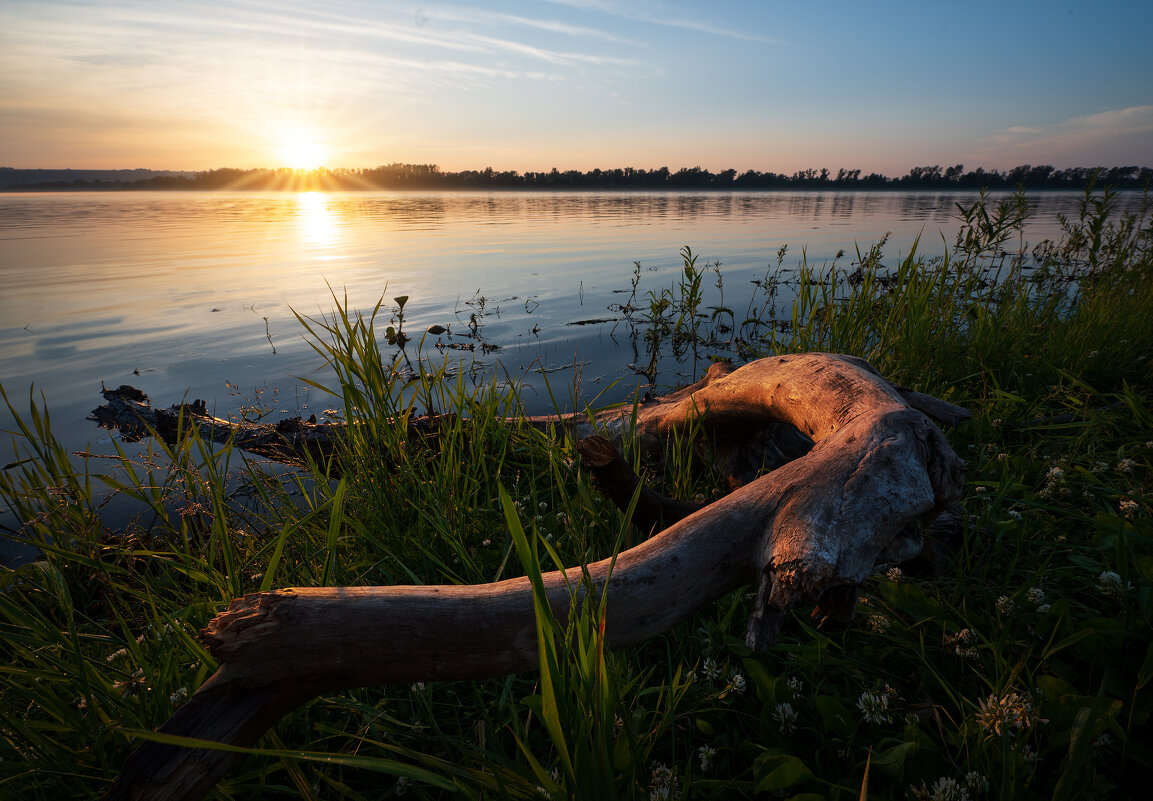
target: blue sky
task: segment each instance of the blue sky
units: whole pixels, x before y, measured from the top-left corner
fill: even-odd
[[[1004,169],[1025,163],[1057,166],[1153,166],[1153,1],[1081,2],[690,2],[587,0],[476,3],[252,0],[237,2],[0,0],[0,165],[22,167],[207,169],[302,164],[356,167],[394,162],[435,163],[447,170],[483,168],[526,170],[696,166],[784,172],[823,167],[902,175],[912,166],[939,164]]]

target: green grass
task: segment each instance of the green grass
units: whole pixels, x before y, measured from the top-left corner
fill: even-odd
[[[1061,241],[1019,254],[1025,200],[962,207],[963,235],[934,258],[923,242],[887,271],[883,243],[856,253],[849,266],[789,264],[783,248],[743,315],[725,305],[721,265],[700,265],[690,249],[677,285],[632,293],[650,304],[630,314],[631,331],[649,347],[654,372],[664,349],[683,359],[742,358],[803,349],[862,355],[895,381],[969,407],[974,418],[947,435],[968,466],[967,537],[951,573],[918,580],[893,572],[867,581],[855,623],[844,630],[817,630],[799,609],[770,654],[752,655],[743,642],[751,594],[735,592],[663,635],[615,654],[603,648],[604,597],[586,594],[564,627],[538,604],[541,671],[491,680],[366,688],[318,699],[287,717],[212,791],[215,798],[679,798],[860,798],[868,768],[867,797],[1075,799],[1140,796],[1153,745],[1153,551],[1150,501],[1153,458],[1153,234],[1148,217],[1115,219],[1112,193],[1089,191]],[[0,496],[43,559],[0,574],[0,797],[90,798],[107,788],[140,731],[157,727],[217,667],[194,634],[235,595],[280,586],[484,582],[610,557],[631,535],[623,515],[599,499],[567,441],[498,421],[520,409],[514,381],[476,383],[462,371],[380,360],[389,331],[376,328],[383,306],[360,314],[335,297],[333,314],[300,322],[333,376],[327,385],[355,432],[331,463],[275,473],[229,448],[210,447],[189,433],[173,447],[157,444],[98,473],[76,468],[54,436],[43,401],[3,397],[19,424],[12,464],[0,472]],[[716,480],[693,471],[687,443],[681,442],[657,485],[682,497],[717,494]],[[138,514],[112,531],[104,517],[109,493],[133,500]],[[436,436],[414,436],[404,422],[429,411],[440,415]]]

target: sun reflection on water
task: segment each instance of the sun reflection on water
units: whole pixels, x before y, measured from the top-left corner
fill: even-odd
[[[340,238],[340,225],[328,195],[321,192],[309,191],[296,194],[298,224],[302,241],[306,244],[318,248],[329,248],[337,244]]]

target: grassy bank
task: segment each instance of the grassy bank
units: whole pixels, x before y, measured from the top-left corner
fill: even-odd
[[[700,264],[686,248],[682,277],[671,287],[635,291],[622,307],[654,373],[668,352],[683,360],[822,349],[865,356],[891,380],[969,407],[974,418],[947,435],[968,466],[967,537],[950,573],[915,581],[893,570],[866,583],[855,623],[845,630],[816,630],[798,609],[772,653],[753,656],[743,643],[751,596],[739,591],[641,646],[606,654],[598,645],[599,604],[593,603],[563,632],[544,614],[545,671],[496,680],[370,688],[316,700],[284,719],[214,792],[220,798],[558,797],[721,798],[1097,798],[1138,796],[1153,755],[1147,720],[1153,710],[1153,551],[1150,501],[1153,458],[1153,229],[1148,218],[1114,219],[1110,193],[1096,192],[1066,225],[1066,237],[1028,254],[1018,252],[1024,202],[974,203],[958,241],[934,257],[922,246],[891,269],[883,267],[884,243],[821,267],[796,265],[783,249],[745,309],[726,306],[721,266]],[[105,790],[138,736],[163,722],[217,667],[194,634],[234,596],[275,586],[483,582],[605,558],[628,533],[627,522],[594,492],[567,443],[493,420],[517,412],[517,388],[494,382],[479,388],[442,370],[395,371],[379,360],[384,310],[360,314],[339,306],[328,318],[301,321],[330,369],[329,389],[354,428],[338,479],[323,463],[285,474],[191,437],[79,473],[54,437],[43,405],[5,394],[20,423],[16,453],[0,474],[0,495],[44,558],[0,576],[0,795],[24,798],[89,798]],[[712,496],[722,491],[678,452],[657,486],[678,497]],[[428,410],[449,413],[436,440],[413,441],[397,423]],[[113,531],[102,516],[109,493],[136,500],[138,515]]]

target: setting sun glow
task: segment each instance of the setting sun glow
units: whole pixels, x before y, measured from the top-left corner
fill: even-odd
[[[328,154],[325,147],[313,138],[299,133],[293,133],[286,138],[279,149],[278,155],[282,166],[303,170],[313,170],[325,165]]]

